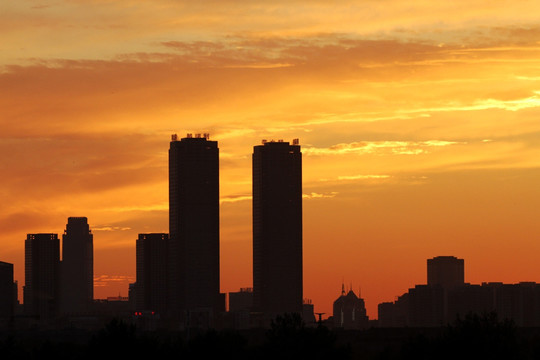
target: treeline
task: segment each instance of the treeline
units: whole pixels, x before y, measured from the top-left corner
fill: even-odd
[[[242,332],[229,330],[182,333],[137,331],[137,327],[115,319],[100,330],[87,336],[69,338],[65,336],[43,338],[39,337],[6,335],[0,341],[0,359],[87,359],[98,360],[102,358],[146,358],[150,360],[175,359],[376,359],[540,359],[540,332],[530,331],[524,332],[509,321],[499,321],[494,313],[482,316],[472,315],[458,320],[452,325],[441,329],[411,330],[372,329],[361,331],[345,331],[331,330],[323,326],[306,327],[300,318],[295,316],[285,316],[277,319],[268,330]]]
[[[130,358],[154,360],[169,359],[302,359],[347,359],[349,354],[346,347],[336,345],[336,335],[325,327],[305,327],[300,317],[287,315],[276,319],[268,330],[261,331],[257,330],[243,332],[232,330],[213,330],[176,333],[172,332],[139,332],[135,326],[119,320],[113,320],[102,329],[88,336],[70,336],[64,333],[58,337],[8,336],[0,342],[0,359],[46,359],[50,357],[55,360],[70,359],[86,359],[99,360],[103,358]]]
[[[463,319],[458,318],[453,325],[444,328],[440,335],[431,338],[420,335],[406,341],[400,349],[400,359],[498,359],[540,359],[540,335],[538,329],[532,328],[517,328],[513,322],[509,320],[500,321],[495,312],[481,316],[477,315],[469,315]]]

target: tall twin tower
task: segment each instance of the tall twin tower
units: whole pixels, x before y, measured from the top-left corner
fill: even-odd
[[[220,244],[219,181],[219,149],[216,141],[209,140],[208,134],[193,136],[189,134],[180,140],[173,134],[169,152],[169,203],[168,302],[171,315],[193,325],[201,322],[211,324],[224,307],[224,299],[220,293],[219,248]],[[253,280],[254,311],[261,313],[268,319],[283,313],[301,313],[303,294],[302,255],[302,167],[300,146],[296,138],[292,144],[281,141],[266,142],[253,148]]]

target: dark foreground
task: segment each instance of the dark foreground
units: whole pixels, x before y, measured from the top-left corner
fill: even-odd
[[[511,322],[500,321],[493,315],[470,316],[448,327],[423,329],[417,328],[382,329],[374,328],[360,331],[330,330],[323,326],[313,328],[305,327],[299,319],[292,317],[279,318],[269,330],[257,329],[242,331],[224,330],[183,333],[163,332],[140,332],[135,327],[119,321],[113,321],[101,330],[93,332],[71,329],[56,331],[30,331],[0,334],[0,359],[45,359],[49,357],[56,359],[98,359],[102,357],[165,359],[344,359],[540,359],[540,328],[516,328]]]

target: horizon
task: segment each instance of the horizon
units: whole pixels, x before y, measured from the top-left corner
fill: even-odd
[[[0,261],[13,263],[21,295],[24,282],[24,241],[27,233],[63,233],[68,217],[86,216],[94,237],[94,275],[95,299],[128,294],[128,284],[135,281],[135,242],[139,233],[169,232],[167,152],[171,134],[208,133],[220,148],[221,291],[226,293],[252,286],[251,150],[264,139],[299,140],[303,156],[304,297],[312,300],[316,312],[329,313],[345,282],[364,298],[369,318],[377,318],[377,304],[395,299],[416,284],[426,284],[426,259],[447,254],[464,259],[466,283],[540,281],[536,256],[540,250],[540,224],[535,217],[540,204],[540,68],[540,30],[536,17],[540,4],[528,0],[518,3],[476,1],[464,9],[460,4],[435,4],[419,0],[410,2],[344,1],[338,5],[315,1],[274,2],[208,1],[205,6],[186,1],[124,2],[84,0],[49,4],[24,1],[5,3],[0,13],[3,50],[0,59],[0,115],[1,188],[0,229],[3,234]]]

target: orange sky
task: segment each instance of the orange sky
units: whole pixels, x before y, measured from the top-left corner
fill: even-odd
[[[94,235],[96,298],[125,294],[135,275],[135,240],[139,232],[168,232],[168,189],[167,152],[171,134],[206,133],[219,142],[221,174],[221,281],[223,293],[251,286],[251,152],[262,139],[300,139],[303,153],[304,199],[304,294],[314,302],[315,311],[329,313],[343,281],[365,298],[370,318],[376,318],[377,303],[392,300],[415,284],[426,283],[426,258],[450,254],[465,259],[465,281],[539,282],[540,223],[536,217],[540,204],[540,4],[536,1],[479,0],[463,2],[372,0],[330,2],[317,0],[259,1],[233,0],[189,1],[185,0],[125,1],[102,0],[38,1],[4,1],[0,6],[0,152],[1,239],[0,261],[13,262],[20,288],[24,282],[24,240],[28,232],[63,232],[68,216],[87,216]]]

